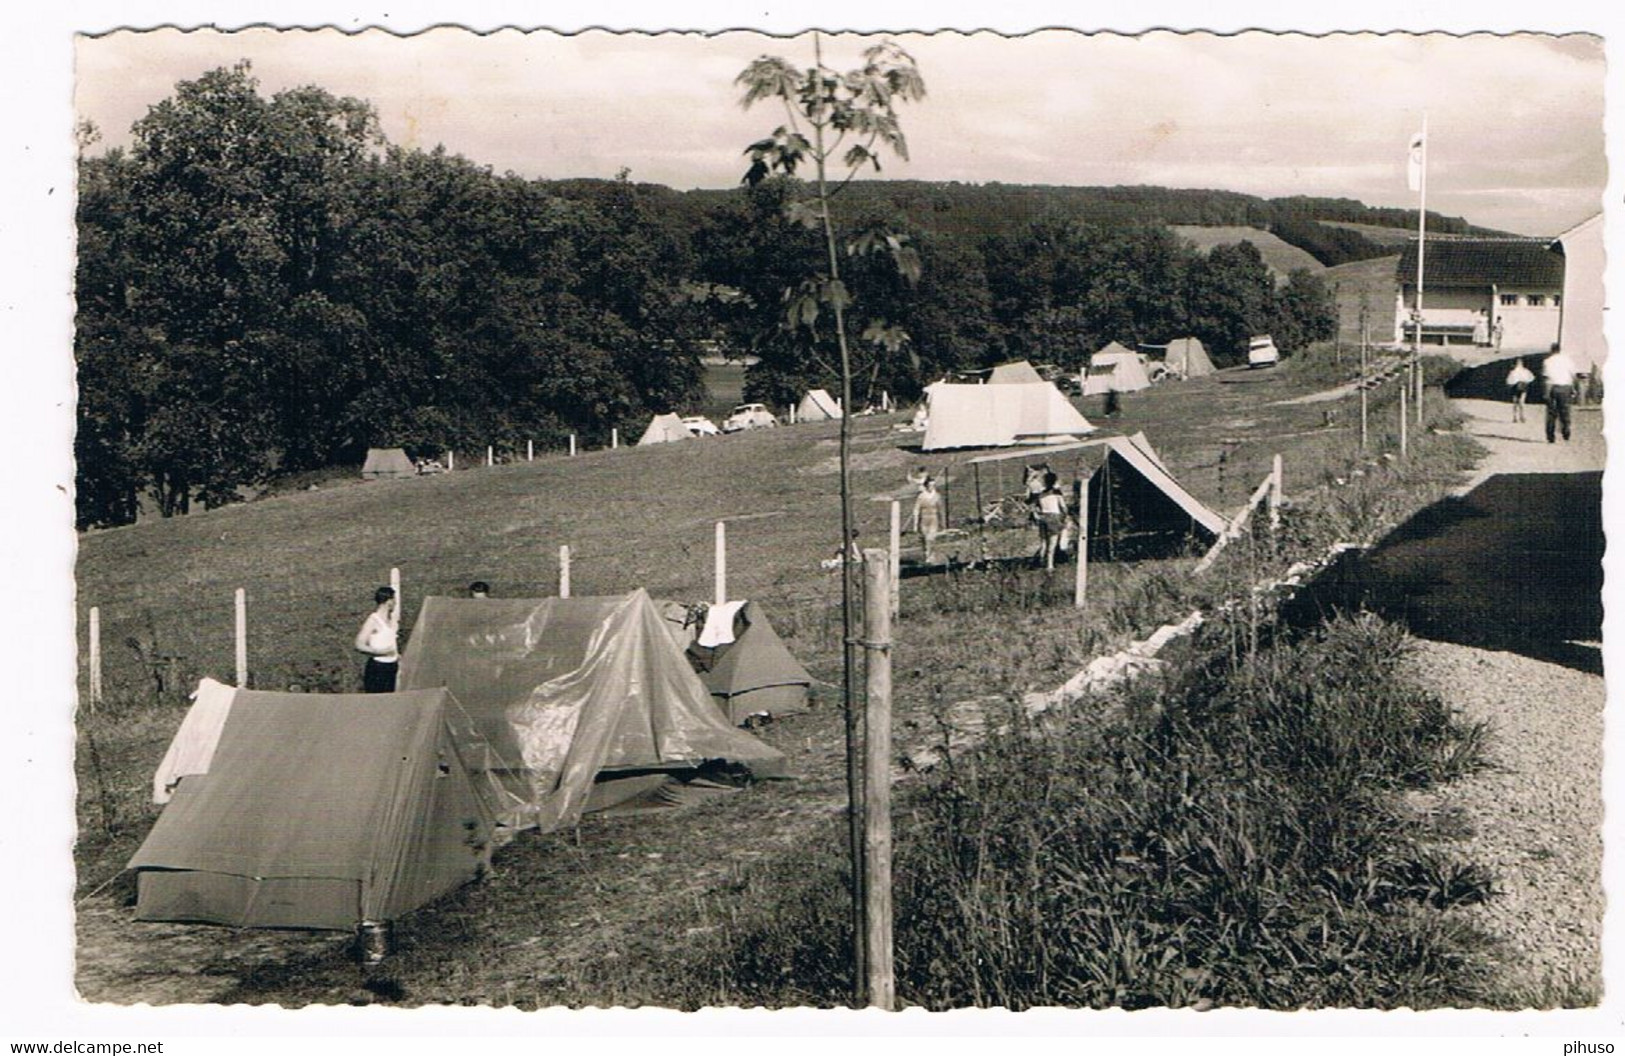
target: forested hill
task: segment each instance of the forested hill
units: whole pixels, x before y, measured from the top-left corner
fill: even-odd
[[[1168,225],[1243,226],[1263,229],[1313,255],[1324,267],[1387,255],[1394,250],[1357,232],[1331,225],[1346,222],[1413,232],[1417,226],[1416,210],[1372,207],[1353,199],[1297,196],[1270,198],[1214,189],[1181,189],[1150,186],[1095,187],[893,180],[872,180],[850,184],[842,194],[851,202],[903,216],[911,226],[975,244],[1045,215],[1111,229],[1157,222]],[[1464,218],[1428,212],[1429,232],[1458,235],[1501,235],[1506,233],[1469,224]],[[697,190],[684,194],[690,205],[703,202],[701,212],[727,201],[733,191]],[[591,181],[570,181],[577,188]]]

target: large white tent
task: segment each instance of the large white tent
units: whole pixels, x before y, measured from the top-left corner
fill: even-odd
[[[638,442],[639,446],[648,444],[672,442],[691,439],[692,435],[679,417],[673,413],[654,415]]]
[[[1110,391],[1129,392],[1149,387],[1151,383],[1139,355],[1114,341],[1091,357],[1084,382],[1084,395],[1102,394]]]
[[[1021,384],[1040,383],[1045,380],[1028,361],[1022,360],[995,366],[992,370],[989,379],[989,384]]]
[[[926,389],[929,412],[922,449],[928,451],[958,448],[1053,444],[1086,435],[1096,430],[1051,383],[954,384],[940,381]]]

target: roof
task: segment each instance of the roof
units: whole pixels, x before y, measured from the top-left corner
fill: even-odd
[[[930,405],[922,450],[929,451],[956,448],[1048,444],[1094,432],[1094,428],[1050,382],[987,385],[936,383],[925,390]]]
[[[1451,239],[1430,241],[1426,245],[1424,283],[1432,287],[1503,285],[1507,286],[1560,288],[1563,282],[1564,262],[1562,255],[1551,251],[1549,241],[1540,239]],[[1413,240],[1405,248],[1395,271],[1401,285],[1414,285],[1417,266],[1418,244]]]
[[[1045,380],[1027,360],[1020,360],[995,366],[992,370],[989,379],[989,384],[1041,383]]]

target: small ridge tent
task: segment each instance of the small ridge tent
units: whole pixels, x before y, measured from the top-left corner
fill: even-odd
[[[796,408],[797,420],[801,422],[840,419],[843,415],[842,409],[834,398],[825,389],[817,388],[807,392]]]
[[[774,717],[806,711],[811,678],[777,634],[760,605],[749,601],[736,613],[734,641],[713,647],[701,646],[697,640],[688,646],[688,654],[709,690],[731,722],[738,726],[752,716],[766,714]]]
[[[497,791],[479,771],[490,767],[491,752],[449,690],[438,688],[399,693],[335,695],[234,690],[212,745],[190,745],[191,765],[128,867],[138,872],[137,920],[217,923],[230,926],[352,930],[364,921],[391,921],[483,874],[492,848]]]
[[[506,798],[498,820],[514,828],[535,826],[547,831],[575,823],[584,811],[608,808],[678,777],[702,776],[708,763],[743,767],[756,777],[779,776],[785,763],[781,753],[727,723],[669,632],[655,604],[641,588],[623,596],[528,599],[425,598],[402,660],[400,683],[405,688],[447,686],[456,694],[493,750]]]
[[[997,365],[992,369],[989,379],[989,384],[1017,384],[1040,383],[1046,381],[1028,361],[1023,360]]]
[[[637,445],[671,442],[691,439],[692,435],[679,416],[672,413],[654,415]]]
[[[1084,395],[1102,394],[1109,391],[1130,392],[1149,387],[1151,383],[1139,355],[1114,341],[1091,357],[1084,381]]]
[[[1183,337],[1169,343],[1163,361],[1169,371],[1188,379],[1214,373],[1215,369],[1201,342],[1196,337]]]
[[[416,467],[401,448],[371,448],[368,452],[362,471],[362,477],[369,480],[374,479],[409,477],[416,475]]]
[[[957,448],[1045,444],[1055,443],[1089,434],[1095,429],[1050,382],[984,385],[938,382],[927,388],[928,414],[922,450],[931,451]]]

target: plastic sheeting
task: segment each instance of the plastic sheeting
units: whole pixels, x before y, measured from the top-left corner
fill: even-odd
[[[694,770],[711,762],[741,765],[758,777],[778,776],[783,770],[783,755],[727,722],[667,630],[659,610],[644,591],[616,597],[480,600],[427,597],[402,660],[401,683],[404,688],[449,687],[463,704],[498,759],[505,798],[500,815],[505,824],[553,829],[575,823],[586,808],[596,782],[603,773]]]

